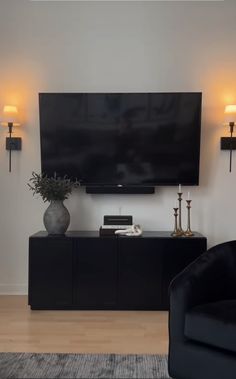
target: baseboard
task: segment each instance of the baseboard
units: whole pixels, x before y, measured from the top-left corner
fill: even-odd
[[[28,293],[28,285],[26,284],[0,284],[0,295],[27,295]]]

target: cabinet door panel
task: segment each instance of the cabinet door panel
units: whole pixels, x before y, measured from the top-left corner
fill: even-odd
[[[119,307],[122,309],[158,309],[161,301],[161,242],[154,239],[145,239],[132,237],[134,238],[120,238],[118,242],[119,244]]]
[[[108,237],[104,238],[89,239],[83,238],[78,240],[76,249],[75,266],[75,304],[84,308],[111,309],[116,306],[117,267],[117,243],[116,238],[111,238]]]
[[[174,277],[184,269],[200,255],[206,250],[206,238],[199,239],[189,238],[177,238],[173,239],[166,240],[165,245],[163,250],[162,263],[162,309],[169,309],[169,298],[168,291],[170,283]]]
[[[73,286],[72,269],[72,250],[73,248],[71,240],[48,238],[49,239],[34,239],[30,241],[29,260],[29,302],[32,307],[37,306],[53,307],[68,306],[72,305]]]

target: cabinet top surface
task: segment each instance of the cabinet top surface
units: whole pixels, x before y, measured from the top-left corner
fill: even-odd
[[[111,238],[130,238],[134,239],[139,238],[164,238],[176,240],[189,240],[203,238],[207,238],[201,234],[197,232],[194,232],[194,236],[190,237],[172,237],[171,235],[172,231],[144,231],[142,235],[142,236],[135,237],[131,236],[99,236],[99,231],[69,231],[64,235],[50,235],[45,231],[40,231],[29,237],[32,238],[63,238],[61,239],[68,238],[106,238],[104,239]]]

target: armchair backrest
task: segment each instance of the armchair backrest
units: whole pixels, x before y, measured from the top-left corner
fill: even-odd
[[[184,340],[184,325],[186,312],[195,306],[211,302],[236,298],[236,241],[232,241],[215,246],[199,257],[178,275],[172,282],[170,286],[170,310],[169,321],[170,339],[179,340]]]

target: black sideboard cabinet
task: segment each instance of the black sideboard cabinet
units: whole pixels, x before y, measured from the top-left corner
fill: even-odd
[[[169,305],[168,298],[168,287],[174,276],[206,250],[207,246],[207,241],[205,237],[197,233],[191,238],[180,237],[172,238],[169,232],[145,232],[139,237],[126,237],[122,236],[100,237],[98,232],[69,232],[64,236],[48,236],[46,232],[39,232],[30,237],[29,242],[29,304],[32,309],[95,309],[134,310],[167,310]]]

